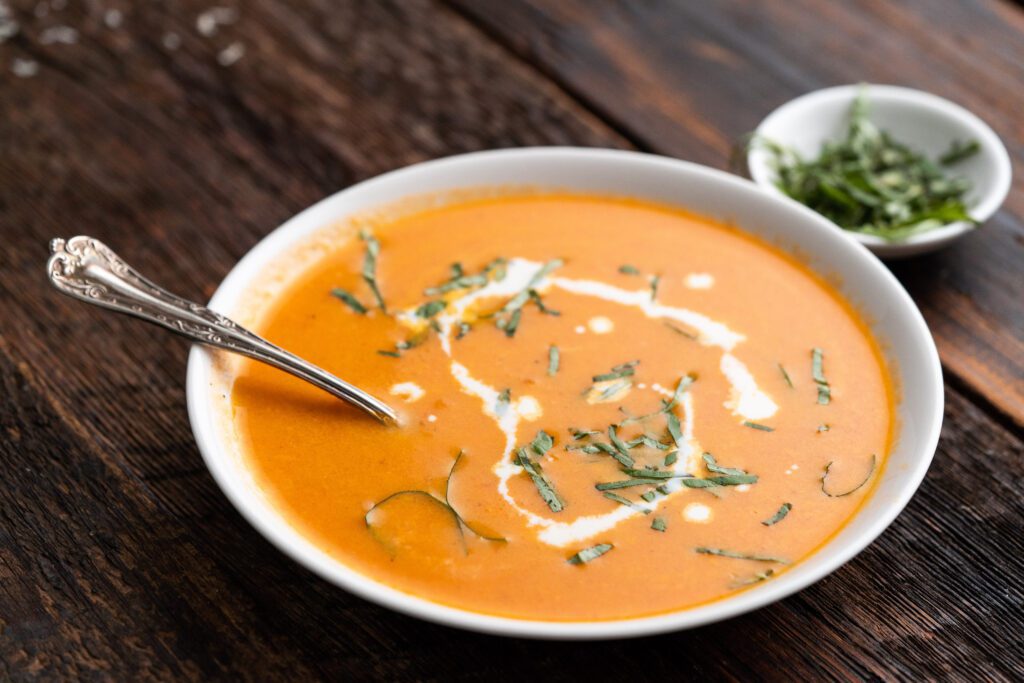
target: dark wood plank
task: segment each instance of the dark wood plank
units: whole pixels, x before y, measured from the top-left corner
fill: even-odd
[[[1003,138],[1015,163],[1016,181],[1004,209],[981,230],[941,253],[891,265],[921,308],[934,332],[946,370],[958,376],[967,389],[990,403],[1015,428],[1024,428],[1024,279],[1020,265],[1024,252],[1024,133],[1018,123],[1024,100],[1024,11],[998,2],[827,3],[810,0],[778,4],[737,1],[715,3],[528,0],[521,2],[452,0],[463,12],[522,57],[540,64],[543,70],[629,136],[642,149],[726,168],[733,143],[779,104],[808,91],[832,85],[863,81],[907,85],[951,98],[983,116]]]
[[[108,241],[143,270],[188,296],[202,299],[251,243],[299,208],[355,180],[417,160],[480,148],[533,144],[630,145],[540,73],[500,48],[457,14],[430,2],[352,3],[253,0],[236,23],[207,40],[194,32],[195,17],[209,6],[198,1],[127,5],[124,25],[113,31],[79,5],[38,20],[23,6],[25,30],[0,50],[0,60],[35,58],[41,71],[29,80],[0,75],[0,396],[0,454],[9,474],[0,490],[0,678],[473,680],[496,677],[577,680],[581,674],[628,677],[709,676],[776,678],[938,676],[1019,678],[1022,624],[1021,443],[952,388],[943,445],[924,488],[886,536],[839,573],[779,606],[698,631],[629,643],[568,645],[497,639],[432,626],[371,606],[313,577],[277,552],[233,511],[201,464],[186,422],[183,385],[185,345],[148,327],[58,298],[43,282],[46,238],[88,231]],[[64,23],[82,30],[76,45],[40,44],[40,28]],[[247,54],[232,67],[217,66],[216,53],[236,39],[245,41]],[[161,41],[168,30],[182,36],[182,47],[171,52]]]

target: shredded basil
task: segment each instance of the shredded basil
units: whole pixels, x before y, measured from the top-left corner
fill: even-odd
[[[975,154],[981,148],[977,141],[954,141],[949,150],[935,162],[911,147],[896,140],[869,120],[867,91],[863,88],[852,104],[845,136],[840,140],[824,143],[815,159],[807,160],[790,148],[757,136],[751,141],[767,150],[778,177],[776,183],[781,191],[829,219],[844,229],[878,236],[891,241],[899,240],[955,222],[977,223],[969,214],[966,203],[971,184],[966,178],[949,175],[942,167],[959,162]]]
[[[580,565],[585,564],[605,554],[614,548],[613,544],[603,543],[581,550],[566,560],[569,564]]]
[[[823,475],[820,480],[822,492],[829,497],[842,497],[850,495],[861,488],[869,481],[873,474],[877,463],[876,455],[872,453],[871,460],[871,464],[868,472],[864,479],[855,487],[843,493],[831,493],[826,490],[826,481],[833,463],[831,461],[825,466]]]
[[[665,532],[667,527],[665,519],[661,517],[655,517],[652,521],[651,528],[656,531]]]
[[[551,345],[548,350],[548,367],[547,372],[548,376],[555,376],[558,371],[560,363],[560,353],[559,348],[555,345]]]
[[[778,557],[744,553],[718,548],[702,547],[698,547],[694,550],[700,554],[712,555],[736,559],[742,559],[755,561],[785,564],[789,564],[788,560]]]
[[[365,315],[367,313],[367,309],[353,294],[346,290],[341,288],[335,288],[331,290],[331,295],[341,300],[352,309],[356,313]]]
[[[773,577],[775,573],[774,570],[769,568],[761,572],[757,572],[749,578],[737,581],[734,585],[736,587],[740,587],[758,583],[769,579]]]
[[[668,467],[673,465],[677,462],[678,458],[678,451],[675,450],[670,452],[665,456],[664,461],[664,466]]]
[[[774,428],[769,426],[745,420],[741,423],[745,426],[750,428],[768,432],[774,431]]]
[[[713,455],[709,451],[702,454],[705,465],[709,471],[719,474],[730,475],[738,475],[742,476],[748,474],[744,470],[736,468],[731,468],[718,465]]]
[[[633,376],[635,373],[635,369],[640,361],[631,361],[620,364],[613,367],[610,372],[596,375],[592,377],[592,382],[597,383]]]
[[[656,484],[658,480],[654,480],[647,478],[634,478],[630,479],[596,484],[595,488],[600,491],[613,490],[647,485],[648,486]]]
[[[782,504],[778,511],[767,520],[762,521],[762,524],[766,526],[772,526],[784,519],[792,508],[791,504],[787,502]]]
[[[371,290],[378,305],[384,313],[387,313],[387,308],[384,300],[379,288],[376,276],[377,261],[380,253],[380,244],[373,234],[366,230],[361,230],[359,234],[360,239],[365,243],[366,247],[362,269],[362,277]]]
[[[428,319],[432,318],[445,309],[446,305],[444,301],[438,300],[433,300],[425,303],[418,307],[415,311],[416,315],[421,318]]]
[[[553,438],[543,430],[539,430],[533,441],[530,443],[530,447],[539,457],[544,455],[554,446]]]
[[[830,403],[831,395],[830,386],[823,373],[823,351],[816,347],[812,349],[812,376],[817,388],[818,395],[817,404],[826,405]]]
[[[794,385],[788,373],[782,364],[778,362],[777,366],[780,371],[786,383],[790,388],[794,388]]]
[[[618,269],[619,273],[630,275],[639,275],[641,271],[634,266],[627,264],[622,264]]]
[[[539,463],[532,461],[524,448],[519,448],[516,453],[515,464],[519,465],[530,477],[542,498],[552,512],[559,512],[563,510],[565,505],[544,473]]]
[[[523,306],[532,298],[536,299],[540,298],[535,289],[538,284],[554,270],[563,265],[563,261],[559,259],[554,259],[544,264],[528,281],[527,286],[506,303],[497,313],[505,315],[496,319],[496,325],[505,332],[508,337],[514,336],[520,322]]]
[[[698,335],[695,334],[683,329],[672,323],[667,321],[663,324],[671,330],[676,333],[691,340],[695,340],[698,339]]]
[[[495,414],[499,417],[503,416],[509,407],[511,400],[511,388],[507,388],[500,392],[497,398],[494,410]]]
[[[465,546],[463,529],[466,529],[481,539],[488,541],[506,543],[508,539],[498,536],[491,536],[478,530],[468,523],[450,503],[449,492],[452,478],[456,468],[464,453],[461,449],[456,456],[445,481],[444,495],[442,499],[426,491],[417,489],[402,490],[391,494],[373,504],[364,516],[364,523],[375,539],[383,545],[391,554],[396,551],[373,531],[373,524],[370,518],[373,512],[394,499],[405,496],[414,496],[423,497],[446,510],[453,518],[456,524],[462,546],[464,552],[468,552]]]
[[[610,500],[630,508],[645,515],[650,514],[650,510],[636,503],[616,494],[605,491],[602,495]]]
[[[651,290],[650,299],[653,303],[656,300],[661,279],[661,275],[653,275],[650,279],[650,286]]]
[[[573,427],[569,427],[568,430],[572,435],[575,440],[580,440],[590,436],[594,436],[600,434],[600,432],[593,430],[583,430]]]

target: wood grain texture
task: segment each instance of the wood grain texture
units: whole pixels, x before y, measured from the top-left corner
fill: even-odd
[[[986,226],[951,249],[891,266],[921,308],[935,336],[944,365],[1018,429],[1024,429],[1024,187],[1024,134],[1019,113],[1024,104],[1024,90],[1011,84],[1024,82],[1024,15],[1018,7],[996,2],[819,2],[815,0],[781,3],[591,2],[587,0],[527,0],[523,2],[452,0],[463,12],[518,55],[532,62],[623,132],[641,149],[726,168],[733,144],[768,113],[791,98],[817,88],[857,82],[889,83],[922,89],[947,97],[980,114],[1001,135],[1012,157],[1016,179],[1006,205]]]
[[[239,20],[206,39],[195,32],[196,17],[210,5],[192,1],[117,5],[125,12],[122,26],[109,29],[97,1],[33,18],[34,2],[15,5],[24,30],[0,47],[0,451],[6,474],[0,496],[0,679],[230,680],[431,680],[628,678],[944,678],[1010,680],[1024,678],[1023,450],[1011,405],[977,379],[985,372],[1008,384],[1006,334],[1021,322],[1009,288],[1000,299],[993,292],[1013,279],[1011,242],[1020,227],[1011,211],[969,243],[993,256],[988,274],[961,267],[947,255],[909,263],[902,274],[919,300],[934,297],[930,316],[944,344],[963,343],[961,361],[942,350],[952,378],[941,450],[920,493],[882,538],[836,574],[774,608],[696,631],[624,643],[560,644],[491,638],[433,626],[377,608],[317,579],[276,551],[230,507],[201,463],[189,431],[183,399],[185,344],[139,323],[59,298],[45,284],[42,267],[48,237],[89,232],[107,241],[144,272],[189,298],[206,298],[229,267],[261,236],[312,201],[360,179],[419,160],[477,149],[536,144],[575,144],[626,147],[672,133],[676,154],[711,162],[780,95],[750,56],[729,67],[735,33],[745,26],[760,42],[759,61],[781,70],[790,94],[820,85],[825,77],[791,63],[788,40],[749,18],[750,5],[731,9],[700,47],[707,70],[719,60],[744,87],[704,73],[689,92],[696,108],[715,100],[717,117],[649,119],[650,128],[615,118],[597,99],[614,66],[596,61],[588,88],[570,87],[543,56],[517,44],[513,53],[475,25],[490,15],[513,28],[527,9],[547,34],[563,20],[558,8],[484,7],[472,20],[436,2],[244,2]],[[627,22],[666,5],[632,3],[617,10],[601,9],[556,43],[564,61],[596,59],[589,43],[598,19],[600,43],[625,54],[638,39]],[[1018,29],[1006,7],[968,6],[964,27],[994,11],[1008,17],[971,61],[1015,68],[1013,45],[986,46]],[[42,43],[44,28],[71,25],[81,32],[74,45]],[[246,55],[230,68],[217,64],[218,52],[236,40],[245,43]],[[14,58],[37,60],[40,73],[22,80],[9,72]],[[641,68],[631,75],[638,97],[653,97]],[[821,3],[819,29],[839,9]],[[168,31],[181,37],[180,48],[165,47]]]

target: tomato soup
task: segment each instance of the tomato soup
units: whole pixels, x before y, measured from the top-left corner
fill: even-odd
[[[296,528],[340,562],[402,592],[477,613],[550,621],[623,619],[688,608],[772,580],[819,548],[855,514],[883,469],[893,434],[893,392],[885,364],[869,329],[836,290],[792,257],[727,225],[666,206],[596,196],[514,195],[454,203],[338,231],[336,239],[274,298],[257,328],[263,336],[388,401],[402,415],[399,426],[385,426],[330,396],[272,368],[245,360],[232,390],[234,427],[257,482]]]

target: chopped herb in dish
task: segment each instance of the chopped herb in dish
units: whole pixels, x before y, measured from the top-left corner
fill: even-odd
[[[966,198],[972,186],[965,178],[951,174],[949,168],[977,154],[981,146],[975,141],[952,140],[948,151],[933,161],[869,121],[869,89],[863,88],[851,107],[848,126],[842,139],[825,143],[816,158],[809,160],[771,140],[755,137],[750,144],[764,148],[770,156],[780,190],[845,229],[896,241],[955,222],[976,223],[967,210]]]

